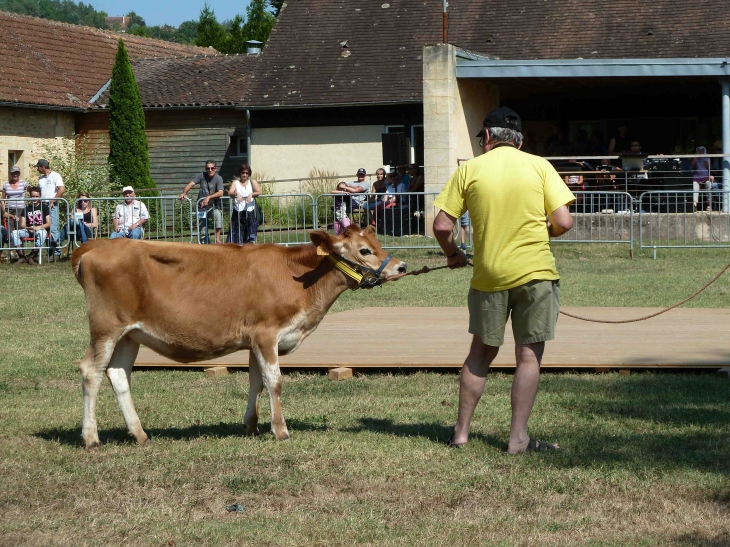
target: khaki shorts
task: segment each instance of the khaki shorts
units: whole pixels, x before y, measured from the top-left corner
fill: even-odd
[[[205,230],[206,222],[206,216],[207,218],[208,228],[210,228],[211,222],[211,215],[213,216],[213,220],[212,224],[215,229],[222,229],[223,221],[222,210],[214,208],[207,211],[204,217],[198,218],[198,225],[201,232]]]
[[[470,316],[469,325],[469,333],[480,337],[484,344],[497,347],[503,345],[505,326],[511,313],[514,339],[516,344],[530,344],[554,339],[555,327],[558,318],[560,305],[560,280],[534,280],[520,286],[507,290],[495,292],[485,292],[470,288],[468,302]]]

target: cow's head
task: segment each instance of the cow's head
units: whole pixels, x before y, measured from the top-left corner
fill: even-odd
[[[375,236],[376,232],[372,226],[362,229],[356,226],[350,226],[344,230],[342,235],[333,237],[322,231],[314,231],[309,235],[317,250],[320,255],[332,255],[343,260],[356,268],[366,279],[361,286],[368,286],[367,280],[371,281],[370,286],[376,285],[380,278],[407,272],[407,264],[394,258],[383,250]]]

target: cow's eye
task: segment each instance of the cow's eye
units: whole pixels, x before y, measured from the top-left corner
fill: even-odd
[[[372,253],[370,249],[366,248],[362,248],[359,253],[363,256],[371,255]]]

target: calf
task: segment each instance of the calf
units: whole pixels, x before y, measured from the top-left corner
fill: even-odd
[[[82,245],[72,256],[73,270],[85,293],[90,325],[90,344],[80,364],[83,392],[83,420],[82,435],[87,448],[100,445],[95,410],[98,390],[105,372],[110,380],[129,431],[141,445],[148,440],[134,408],[130,392],[131,371],[141,343],[172,360],[184,363],[211,359],[249,348],[249,398],[244,420],[248,436],[258,432],[258,397],[264,386],[268,390],[271,409],[271,429],[277,440],[289,439],[289,434],[282,412],[280,399],[282,384],[278,358],[294,351],[306,337],[314,331],[332,304],[346,289],[377,284],[379,277],[406,272],[406,263],[392,259],[379,245],[372,227],[363,230],[351,226],[340,236],[332,237],[321,231],[311,232],[312,244],[290,247],[274,245],[203,245],[127,240],[93,240]]]

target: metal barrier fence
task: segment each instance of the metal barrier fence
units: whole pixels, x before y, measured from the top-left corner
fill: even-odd
[[[268,194],[258,196],[255,201],[260,211],[260,215],[253,211],[245,211],[246,207],[236,203],[236,199],[226,196],[220,198],[218,214],[210,208],[206,209],[201,204],[202,199],[196,203],[196,214],[195,241],[202,243],[216,242],[219,236],[221,242],[245,243],[251,241],[258,243],[275,243],[283,245],[292,245],[310,242],[308,232],[317,227],[317,212],[314,198],[308,194]],[[220,232],[216,238],[215,233],[217,223],[220,227]],[[256,227],[251,227],[255,221]]]
[[[61,241],[62,228],[69,215],[69,204],[65,198],[44,199],[23,198],[16,198],[0,199],[0,206],[2,210],[2,226],[0,230],[0,254],[4,246],[7,246],[8,257],[7,261],[11,261],[14,253],[19,260],[43,263],[44,255],[54,259],[68,244]]]
[[[639,239],[641,248],[699,248],[730,247],[730,213],[722,208],[723,203],[728,203],[730,192],[703,190],[697,191],[659,191],[645,192],[640,197],[641,208],[639,213],[640,231]]]
[[[569,207],[573,220],[573,227],[569,231],[557,238],[552,238],[551,242],[564,243],[608,243],[627,244],[633,247],[634,233],[634,210],[631,195],[625,192],[591,192],[581,191],[573,193],[576,197],[576,202]]]
[[[74,220],[67,225],[68,234],[76,247],[88,239],[126,237],[158,241],[193,242],[193,216],[194,210],[191,200],[187,199],[180,200],[178,196],[136,196],[128,203],[123,197],[96,197],[76,199],[74,203]],[[83,210],[82,203],[87,200],[91,209],[95,209],[97,218],[96,226],[85,226],[79,217]],[[146,217],[146,222],[138,226],[140,219]]]
[[[321,194],[316,198],[317,228],[337,234],[341,232],[347,224],[354,223],[363,227],[371,225],[375,228],[383,248],[439,248],[438,242],[433,237],[428,235],[428,230],[438,210],[433,207],[433,201],[438,193],[403,192],[390,195],[383,193],[351,194]],[[471,230],[469,225],[467,229],[466,245],[471,246]]]

